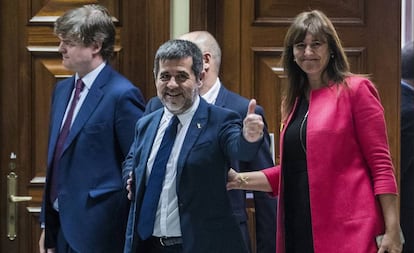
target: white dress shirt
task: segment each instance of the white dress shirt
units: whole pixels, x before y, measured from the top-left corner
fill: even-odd
[[[215,104],[217,98],[221,87],[221,83],[219,79],[220,78],[217,78],[215,84],[201,97],[204,99],[210,104]]]
[[[72,125],[89,91],[90,90],[93,83],[101,71],[105,66],[107,62],[103,62],[103,63],[82,78],[82,80],[85,86],[84,87],[79,96],[79,99],[74,110],[71,125]],[[61,124],[61,128],[62,128],[74,96],[75,90],[75,85],[78,79],[79,79],[79,75],[76,73],[75,77],[75,81],[73,85],[73,89],[71,97],[67,107],[66,110],[63,120]]]
[[[177,115],[180,122],[178,126],[176,138],[168,161],[166,167],[166,172],[156,214],[154,226],[153,236],[162,237],[176,237],[181,236],[180,221],[176,188],[177,163],[185,137],[194,114],[198,107],[201,99],[197,96],[195,102],[188,110],[181,114]],[[154,162],[155,158],[162,140],[164,133],[168,125],[170,120],[174,115],[164,107],[164,113],[161,119],[149,158],[147,163],[146,182],[147,184]]]
[[[75,120],[78,113],[88,93],[91,88],[93,83],[101,71],[105,66],[107,62],[103,62],[103,63],[82,78],[83,84],[84,82],[84,87],[79,96],[79,99],[73,112],[72,122],[71,123],[71,127]],[[66,109],[64,117],[61,123],[61,130],[65,121],[71,105],[75,92],[75,85],[78,79],[79,79],[79,75],[76,73],[75,77],[75,81],[73,85],[73,89],[72,94]],[[59,207],[58,200],[57,198],[53,203],[53,208],[57,211],[59,211]]]

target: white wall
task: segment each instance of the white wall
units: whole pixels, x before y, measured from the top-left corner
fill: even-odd
[[[189,7],[190,3],[189,0],[172,0],[170,1],[171,7],[171,20],[170,25],[171,23],[170,32],[170,38],[176,38],[181,35],[185,33],[189,32]]]
[[[402,0],[402,13],[401,18],[402,16],[401,25],[401,41],[402,47],[408,42],[414,40],[413,33],[414,25],[413,27],[414,19],[414,7],[413,0]]]

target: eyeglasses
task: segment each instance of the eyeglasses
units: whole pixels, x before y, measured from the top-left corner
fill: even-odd
[[[306,49],[309,46],[311,50],[315,51],[319,49],[319,48],[325,44],[325,42],[321,42],[321,41],[316,40],[310,43],[311,44],[306,44],[302,42],[298,43],[293,46],[295,50],[302,51]]]

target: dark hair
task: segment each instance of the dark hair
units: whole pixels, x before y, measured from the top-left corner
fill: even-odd
[[[340,84],[343,82],[346,77],[350,75],[350,70],[348,61],[336,31],[332,23],[326,15],[320,11],[314,9],[313,11],[303,12],[297,15],[287,32],[284,42],[284,49],[281,61],[288,79],[288,84],[286,92],[286,96],[282,105],[284,118],[288,115],[292,109],[297,97],[304,94],[309,85],[306,73],[302,71],[300,67],[294,62],[293,49],[294,45],[304,40],[308,32],[320,40],[328,44],[329,51],[332,53],[328,64],[325,70],[330,81]]]
[[[153,70],[155,78],[157,77],[159,70],[160,61],[176,59],[181,59],[189,57],[192,57],[192,70],[197,80],[201,80],[201,74],[203,70],[203,56],[201,51],[195,43],[185,40],[173,39],[175,40],[170,40],[161,45],[157,51],[154,61],[154,70]]]
[[[110,14],[105,7],[98,5],[83,5],[85,6],[75,9],[69,10],[56,20],[54,28],[54,33],[59,36],[65,39],[88,46],[92,45],[94,43],[98,43],[102,46],[101,53],[102,57],[108,61],[113,54],[115,39],[115,27]]]
[[[414,61],[414,41],[410,41],[412,42],[409,42],[404,46],[402,50],[401,63],[401,75],[403,79],[408,79],[413,80],[414,78],[414,73],[413,69]]]

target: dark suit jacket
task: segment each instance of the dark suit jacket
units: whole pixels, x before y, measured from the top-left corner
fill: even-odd
[[[403,252],[414,252],[414,221],[413,217],[414,211],[414,91],[403,85],[401,85],[401,190],[400,197],[401,195],[401,225],[406,241],[406,242],[403,248]]]
[[[253,192],[254,198],[256,225],[256,241],[257,253],[272,253],[276,252],[276,220],[277,200],[269,196],[269,194],[262,192]],[[231,167],[238,171],[247,171],[258,170],[274,166],[270,151],[270,139],[269,134],[265,130],[264,141],[258,152],[256,157],[251,162],[245,162],[234,160],[230,160]],[[249,102],[249,100],[225,88],[222,84],[214,105],[236,111],[242,119],[246,116]],[[246,195],[244,191],[238,190],[228,191],[234,214],[240,223],[244,239],[250,248],[250,241],[248,229],[246,224],[247,220],[246,207]],[[147,114],[163,106],[157,96],[149,100],[144,114]],[[263,108],[257,105],[256,113],[261,115],[265,121]]]
[[[56,243],[56,232],[60,225],[66,239],[74,250],[81,252],[95,253],[112,252],[122,252],[129,205],[122,179],[122,163],[127,154],[132,141],[135,123],[141,116],[145,106],[143,96],[139,90],[110,66],[106,65],[94,82],[76,117],[65,143],[59,163],[59,214],[54,210],[49,199],[50,189],[49,180],[53,155],[63,117],[74,86],[74,76],[58,83],[53,93],[50,120],[47,176],[41,217],[41,221],[45,223],[46,235],[45,243],[47,247],[54,247]]]
[[[200,98],[200,104],[191,122],[178,158],[176,191],[178,198],[181,231],[183,240],[183,253],[243,253],[248,251],[242,241],[242,237],[237,221],[232,213],[231,205],[227,194],[226,185],[228,169],[227,161],[229,157],[246,160],[252,159],[255,155],[262,142],[248,143],[242,136],[240,116],[233,112],[210,104]],[[162,108],[141,118],[137,123],[135,139],[124,165],[124,178],[128,178],[128,174],[134,167],[135,197],[131,206],[126,237],[126,243],[124,253],[132,253],[139,252],[140,244],[139,236],[135,232],[144,191],[145,190],[146,166],[147,162],[163,111]]]

